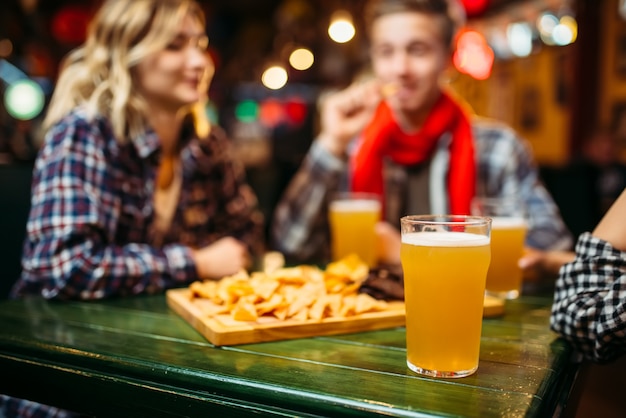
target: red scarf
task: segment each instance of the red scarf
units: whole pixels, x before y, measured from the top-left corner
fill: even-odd
[[[441,136],[448,131],[453,135],[449,148],[450,155],[448,176],[449,214],[469,214],[471,201],[475,192],[476,168],[472,135],[469,119],[460,105],[444,92],[435,104],[419,132],[412,134],[405,134],[394,119],[391,110],[384,101],[380,103],[371,122],[364,130],[360,145],[351,162],[352,172],[352,191],[369,192],[384,196],[383,159],[388,156],[397,164],[412,165],[425,161],[432,155]]]

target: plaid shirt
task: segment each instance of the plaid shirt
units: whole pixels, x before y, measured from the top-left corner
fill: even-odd
[[[538,172],[529,147],[512,129],[500,123],[476,117],[472,124],[478,169],[477,178],[477,195],[493,197],[508,195],[520,195],[524,200],[529,218],[529,228],[526,245],[540,249],[567,249],[572,247],[572,237],[561,218],[558,208],[538,178]],[[330,154],[315,141],[300,169],[293,179],[275,210],[271,232],[273,248],[284,253],[288,259],[297,262],[328,260],[329,230],[326,213],[329,199],[333,192],[348,189],[347,162]],[[391,164],[387,164],[384,171],[386,220],[398,227],[409,192],[406,167]]]
[[[4,395],[0,395],[0,417],[5,418],[25,417],[32,418],[74,418],[87,417],[84,415],[78,414],[74,412],[18,398],[11,397]]]
[[[616,249],[607,242],[593,236],[589,232],[581,234],[576,245],[576,257],[574,261],[563,266],[557,279],[551,316],[551,328],[572,343],[574,347],[588,359],[598,362],[609,362],[626,352],[626,253]]]
[[[31,206],[22,260],[23,272],[12,292],[13,298],[28,294],[39,294],[46,298],[73,299],[97,299],[111,296],[161,292],[165,289],[184,285],[198,279],[190,247],[203,247],[225,236],[232,236],[248,245],[253,254],[260,254],[263,240],[262,216],[256,207],[256,197],[244,180],[244,170],[231,159],[228,140],[215,128],[210,137],[202,140],[195,138],[191,129],[183,129],[181,153],[182,183],[179,202],[169,230],[160,246],[153,232],[155,183],[161,153],[159,139],[152,130],[124,144],[117,141],[107,120],[100,116],[88,122],[83,109],[78,108],[50,129],[35,165],[33,181]]]

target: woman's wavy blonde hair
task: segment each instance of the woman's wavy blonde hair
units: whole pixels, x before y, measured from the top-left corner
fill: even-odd
[[[204,12],[194,0],[106,0],[89,25],[86,42],[66,56],[44,123],[45,129],[62,119],[72,108],[84,104],[91,119],[98,114],[107,116],[110,120],[116,137],[123,142],[129,137],[134,137],[145,132],[147,104],[135,87],[133,81],[133,69],[148,56],[164,49],[177,35],[182,21],[188,15],[196,17],[203,27],[205,23]],[[190,109],[198,136],[205,137],[209,130],[209,124],[205,109],[206,102],[194,104]]]

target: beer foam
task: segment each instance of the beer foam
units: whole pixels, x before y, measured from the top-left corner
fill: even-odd
[[[416,232],[412,233],[406,233],[402,235],[402,243],[410,245],[419,246],[448,247],[460,247],[481,246],[488,245],[490,241],[489,237],[477,234],[464,232]]]
[[[504,217],[494,216],[492,218],[492,228],[504,229],[523,228],[527,228],[527,223],[525,219],[521,217]]]
[[[381,207],[380,202],[375,200],[361,199],[355,199],[351,200],[342,200],[332,201],[330,204],[330,208],[334,211],[368,211],[366,212],[375,211],[379,211]]]

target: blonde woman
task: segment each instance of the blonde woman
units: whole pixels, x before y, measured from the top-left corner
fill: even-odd
[[[203,12],[194,0],[106,0],[92,21],[85,44],[70,54],[64,64],[44,123],[48,134],[35,166],[31,209],[22,259],[23,273],[13,289],[12,297],[31,294],[60,299],[97,299],[115,296],[157,292],[201,279],[217,279],[246,267],[250,259],[262,250],[262,219],[255,196],[245,181],[242,167],[230,158],[228,141],[220,130],[209,126],[205,111],[208,87],[214,68],[208,55]]]

